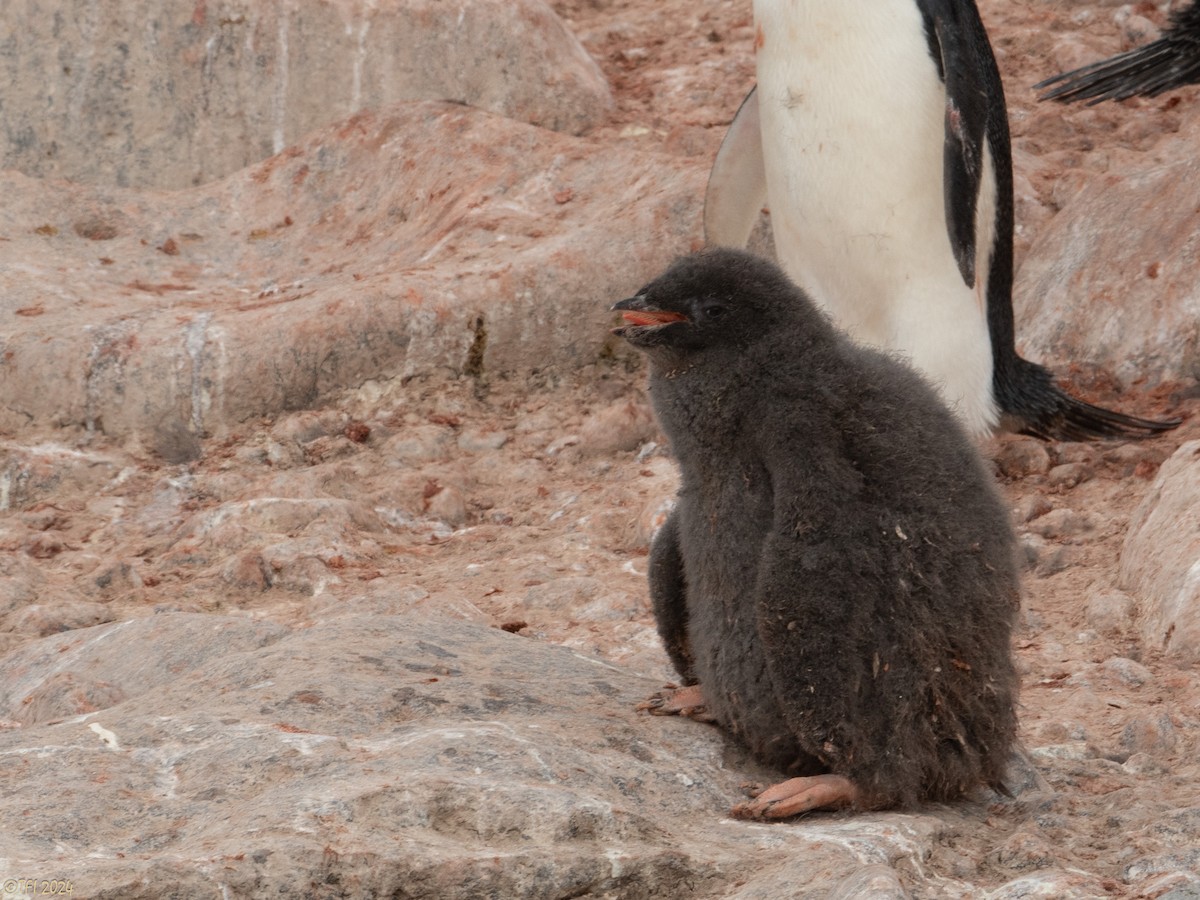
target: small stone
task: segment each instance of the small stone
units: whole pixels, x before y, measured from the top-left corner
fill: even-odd
[[[1030,750],[1030,756],[1035,759],[1056,760],[1072,760],[1076,761],[1089,759],[1092,755],[1091,749],[1086,741],[1075,740],[1064,743],[1036,747]]]
[[[1115,657],[1105,661],[1101,667],[1105,673],[1125,684],[1134,687],[1140,687],[1153,679],[1153,674],[1149,668],[1130,659],[1119,657]]]
[[[269,570],[261,554],[255,551],[243,551],[227,561],[222,568],[222,579],[231,586],[242,589],[261,591],[270,587]]]
[[[1045,444],[1037,439],[1021,437],[1005,437],[997,441],[994,459],[1001,473],[1008,478],[1020,478],[1032,475],[1043,475],[1049,472],[1051,467],[1051,458]]]
[[[466,429],[459,436],[457,442],[459,448],[468,452],[482,452],[499,450],[508,442],[509,438],[506,432],[481,429]]]
[[[1103,458],[1105,462],[1117,468],[1120,477],[1129,477],[1137,472],[1147,476],[1152,476],[1167,458],[1167,454],[1161,449],[1149,443],[1141,442],[1129,442],[1104,451]]]
[[[1049,500],[1041,494],[1035,493],[1021,497],[1013,511],[1014,520],[1019,523],[1026,523],[1051,511],[1053,507]]]
[[[1096,457],[1096,448],[1094,444],[1078,442],[1063,442],[1056,445],[1056,453],[1058,464],[1084,464],[1090,467],[1094,465]]]
[[[402,464],[408,465],[444,459],[448,456],[449,449],[454,439],[454,431],[449,427],[429,424],[416,426],[404,429],[384,442],[380,452],[387,458]]]
[[[1072,488],[1083,482],[1090,480],[1095,474],[1090,464],[1076,462],[1056,466],[1049,471],[1048,482],[1051,487],[1066,489]]]
[[[613,404],[587,417],[579,430],[580,451],[590,454],[601,454],[636,450],[656,435],[657,425],[648,404],[642,401],[624,400]]]
[[[462,492],[456,487],[452,485],[440,485],[435,482],[436,488],[424,501],[424,511],[427,516],[438,520],[453,528],[460,527],[466,523],[468,516],[468,512],[466,500]]]
[[[1090,516],[1065,508],[1060,508],[1052,510],[1028,523],[1029,530],[1046,538],[1053,539],[1060,539],[1076,537],[1092,531],[1094,526]]]
[[[1163,713],[1155,717],[1148,716],[1135,718],[1126,725],[1121,734],[1120,743],[1123,748],[1131,753],[1146,753],[1154,755],[1170,754],[1177,748],[1179,741],[1178,731],[1167,714]]]
[[[1071,563],[1067,548],[1057,544],[1053,544],[1036,534],[1021,534],[1018,539],[1018,543],[1024,568],[1031,570],[1040,577],[1047,577],[1062,571],[1069,567]]]
[[[989,855],[989,859],[1000,868],[1018,872],[1046,868],[1054,864],[1057,860],[1050,844],[1039,835],[1026,832],[1017,832],[1009,837]]]
[[[1168,772],[1167,768],[1145,752],[1132,753],[1122,765],[1122,769],[1131,774],[1147,776],[1153,776],[1162,775]]]
[[[1090,596],[1085,607],[1084,615],[1088,625],[1102,634],[1114,635],[1122,633],[1131,626],[1137,603],[1132,596],[1117,590],[1102,590]]]

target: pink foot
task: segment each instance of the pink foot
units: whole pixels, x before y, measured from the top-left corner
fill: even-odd
[[[714,721],[706,709],[704,696],[700,685],[696,684],[680,688],[668,688],[639,703],[635,709],[642,711],[646,711],[653,715],[678,715],[703,722],[710,722]]]
[[[749,819],[781,819],[816,809],[827,808],[838,808],[855,804],[859,800],[860,792],[850,780],[841,775],[825,774],[816,776],[792,778],[756,793],[753,800],[736,805],[730,813],[734,818]]]

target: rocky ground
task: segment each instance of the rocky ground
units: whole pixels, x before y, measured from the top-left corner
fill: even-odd
[[[672,676],[655,634],[644,582],[648,541],[676,484],[673,464],[643,400],[644,374],[634,356],[606,351],[576,365],[507,372],[467,367],[459,376],[382,372],[303,408],[226,424],[173,464],[151,443],[80,426],[12,428],[0,444],[0,713],[12,790],[5,809],[23,824],[3,851],[6,877],[75,878],[81,896],[261,896],[286,883],[291,896],[564,896],[1200,897],[1200,674],[1177,644],[1153,640],[1132,570],[1130,528],[1166,460],[1200,435],[1195,384],[1179,363],[1153,388],[1117,378],[1113,365],[1056,364],[1088,398],[1150,415],[1184,415],[1179,430],[1149,441],[1051,445],[1006,435],[985,446],[1011,506],[1026,558],[1024,606],[1015,648],[1022,676],[1021,735],[1033,768],[1016,797],[851,820],[831,814],[776,826],[747,826],[722,818],[742,779],[763,775],[703,725],[638,718],[632,700]],[[1157,5],[988,1],[981,4],[1007,82],[1016,152],[1020,259],[1032,255],[1076,192],[1122,166],[1157,165],[1173,133],[1188,127],[1195,92],[1077,111],[1036,104],[1032,82],[1145,38],[1164,17]],[[708,163],[753,75],[749,3],[670,0],[564,0],[551,4],[598,62],[613,89],[615,108],[588,140]],[[513,806],[482,799],[532,777],[516,763],[493,771],[475,757],[510,742],[546,783],[607,799],[541,814],[542,795],[514,794]],[[577,759],[549,740],[542,761],[526,727],[571,730],[620,754],[616,760]],[[359,829],[408,834],[431,860],[416,877]],[[236,770],[241,792],[270,797],[288,816],[251,818],[217,788]],[[405,756],[404,728],[425,721],[440,735],[437,756]],[[223,760],[212,745],[243,740],[249,721],[292,749],[250,746]],[[375,755],[410,775],[407,792],[361,770]],[[461,696],[434,696],[465,669],[444,647],[481,662]],[[519,840],[521,829],[579,854],[542,859]],[[398,647],[433,642],[394,662],[371,618],[390,623]],[[77,799],[92,789],[113,800],[117,826]],[[1168,495],[1194,485],[1189,446]],[[310,796],[269,793],[286,781],[296,791],[297,772],[313,779]],[[669,802],[686,803],[687,827],[652,812]],[[574,688],[590,669],[610,680],[586,697]],[[290,829],[310,842],[296,850],[263,838]],[[450,844],[476,848],[458,880]],[[389,683],[404,684],[380,702],[382,719],[360,720]],[[353,688],[368,658],[388,677]],[[63,807],[33,810],[32,784]],[[279,758],[290,779],[253,770]],[[101,635],[121,652],[88,656]],[[1175,525],[1186,554],[1193,521]],[[512,858],[526,868],[523,882],[500,860]],[[164,660],[145,650],[147,643],[179,653]]]

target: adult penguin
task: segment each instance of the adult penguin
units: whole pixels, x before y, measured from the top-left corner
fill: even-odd
[[[777,257],[787,272],[860,343],[899,351],[930,378],[973,435],[983,436],[999,426],[1044,438],[1076,440],[1100,436],[1145,436],[1174,427],[1179,422],[1145,420],[1088,404],[1061,391],[1048,370],[1019,356],[1014,346],[1011,152],[1002,84],[981,19],[972,0],[754,0],[758,84],[743,103],[716,158],[706,196],[705,229],[709,245],[744,247],[765,200],[769,204]]]
[[[1036,85],[1034,89],[1052,88],[1039,99],[1066,102],[1087,100],[1089,106],[1107,100],[1123,100],[1137,95],[1151,97],[1179,87],[1200,82],[1200,3],[1194,3],[1171,11],[1167,28],[1158,39],[1144,46],[1048,79]]]

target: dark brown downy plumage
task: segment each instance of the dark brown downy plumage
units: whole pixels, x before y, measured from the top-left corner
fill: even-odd
[[[652,401],[682,470],[678,504],[653,544],[649,582],[659,629],[670,657],[686,683],[701,683],[709,714],[764,762],[792,775],[828,772],[848,777],[859,790],[859,806],[876,808],[952,799],[983,783],[999,788],[1014,736],[1017,681],[1010,654],[1010,633],[1018,603],[1018,578],[1009,516],[974,447],[929,385],[900,361],[851,343],[775,265],[736,250],[716,250],[683,258],[635,297],[617,304],[628,324],[616,331],[650,358]]]

